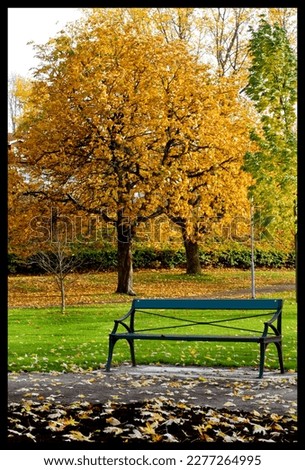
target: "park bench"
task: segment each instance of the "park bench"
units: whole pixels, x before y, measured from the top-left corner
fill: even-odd
[[[274,343],[277,349],[280,371],[284,373],[282,350],[282,339],[281,328],[283,299],[181,299],[159,298],[161,299],[134,299],[129,312],[119,319],[115,320],[113,329],[109,336],[109,344],[108,357],[106,365],[106,371],[110,371],[114,347],[117,341],[121,339],[127,340],[130,348],[132,365],[136,367],[134,340],[158,340],[191,341],[235,342],[258,343],[260,347],[259,378],[263,377],[266,348],[270,343]],[[162,316],[162,326],[156,325],[156,320]]]

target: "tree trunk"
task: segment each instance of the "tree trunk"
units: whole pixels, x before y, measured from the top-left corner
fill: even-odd
[[[61,313],[64,314],[65,312],[66,303],[65,288],[65,281],[63,277],[60,278],[60,282],[61,300]]]
[[[121,293],[131,295],[136,295],[133,289],[133,276],[132,253],[132,246],[133,226],[129,223],[124,221],[121,213],[118,214],[117,233],[117,239],[118,273],[118,281],[117,286],[116,293]]]
[[[182,233],[185,250],[186,256],[186,264],[187,262],[186,273],[189,274],[201,274],[201,269],[199,249],[198,243],[195,239],[195,241],[191,240],[186,232],[186,228],[184,225],[182,228]]]

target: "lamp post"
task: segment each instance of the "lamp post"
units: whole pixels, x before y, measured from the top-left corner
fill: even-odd
[[[250,231],[251,251],[251,288],[252,298],[254,299],[256,298],[255,285],[255,265],[254,244],[254,215],[253,198],[251,198],[250,211]]]

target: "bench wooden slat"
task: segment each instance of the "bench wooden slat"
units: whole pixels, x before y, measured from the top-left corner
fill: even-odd
[[[158,334],[160,335],[152,334],[123,333],[116,333],[115,336],[117,338],[128,338],[132,340],[134,339],[153,340],[172,340],[195,341],[206,341],[243,342],[259,342],[262,340],[262,336],[225,336],[217,335],[219,336],[199,335],[180,335],[170,334],[172,335],[164,334]],[[280,338],[274,335],[271,339]]]
[[[199,299],[177,298],[173,299],[168,298],[164,299],[134,299],[132,303],[133,308],[138,309],[178,309],[187,310],[192,309],[215,310],[213,309],[222,310],[243,310],[241,309],[250,310],[266,310],[271,309],[276,310],[282,306],[282,299]]]

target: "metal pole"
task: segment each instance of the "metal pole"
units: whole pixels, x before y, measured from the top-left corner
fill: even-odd
[[[297,213],[297,199],[295,199],[294,203],[294,207],[295,227],[295,282],[296,298],[296,302],[298,302],[298,264],[297,260],[298,256],[298,237],[297,218],[298,214]]]
[[[256,298],[255,285],[255,266],[254,245],[254,214],[253,203],[253,199],[251,200],[250,211],[250,216],[251,236],[250,235],[251,243],[251,286],[252,298],[254,299]]]

